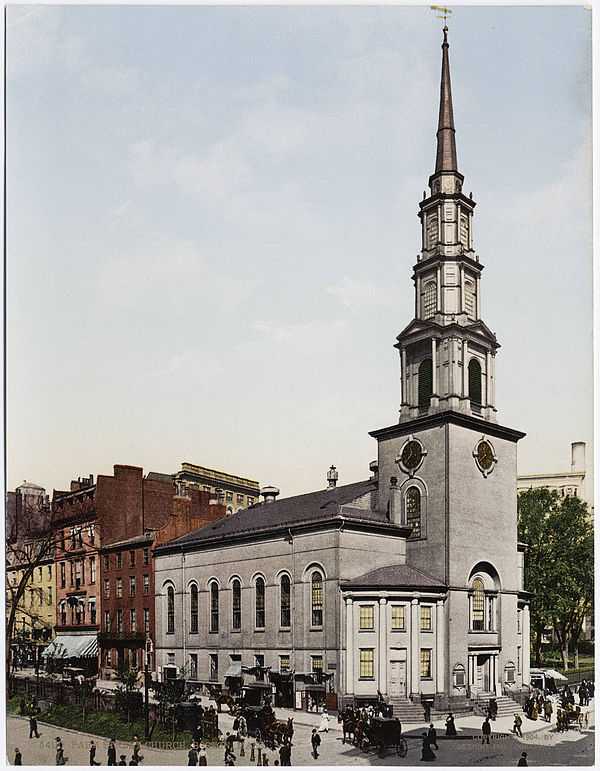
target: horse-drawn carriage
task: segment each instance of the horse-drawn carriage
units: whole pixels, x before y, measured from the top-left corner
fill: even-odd
[[[571,727],[578,728],[581,733],[586,727],[587,729],[589,720],[587,712],[582,712],[579,705],[568,704],[565,708],[562,709],[562,719],[563,729],[566,730],[570,729]]]
[[[401,757],[405,757],[407,753],[408,748],[406,740],[401,736],[401,726],[400,721],[396,718],[380,717],[377,716],[369,718],[368,723],[363,727],[359,746],[362,751],[366,753],[373,749],[377,751],[379,758],[383,757],[388,750],[395,751]]]
[[[273,711],[270,705],[257,706],[253,705],[246,705],[241,712],[245,719],[248,733],[259,741],[263,741],[266,745],[272,749],[286,741],[291,741],[293,734],[293,719],[291,718],[284,722],[277,720]]]

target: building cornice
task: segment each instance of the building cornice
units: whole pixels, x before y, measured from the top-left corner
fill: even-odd
[[[369,432],[370,436],[378,440],[407,436],[416,431],[443,425],[449,423],[473,430],[490,436],[508,440],[515,443],[527,435],[523,432],[460,413],[449,410],[432,415],[427,415]]]

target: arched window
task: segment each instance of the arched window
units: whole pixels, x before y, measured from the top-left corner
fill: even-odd
[[[257,577],[255,585],[255,624],[257,628],[265,628],[265,583],[263,577]]]
[[[506,663],[504,670],[504,680],[507,685],[514,685],[515,681],[515,667],[514,662],[510,661]]]
[[[289,627],[291,624],[291,594],[290,579],[288,575],[283,575],[280,582],[280,607],[281,611],[280,616],[280,623],[282,627]]]
[[[316,571],[312,573],[311,582],[311,596],[312,618],[312,626],[322,626],[323,622],[323,580],[322,575]]]
[[[418,401],[419,407],[428,407],[433,391],[433,378],[432,359],[424,359],[420,364],[418,370]]]
[[[466,311],[468,318],[475,320],[475,287],[473,282],[467,280],[464,285],[465,289],[464,306],[464,310]]]
[[[190,590],[190,633],[198,633],[198,589],[196,584],[192,584]]]
[[[219,628],[219,590],[217,582],[213,581],[210,585],[210,632],[218,632]]]
[[[406,521],[408,526],[413,528],[410,538],[421,538],[421,495],[420,491],[417,487],[411,486],[406,492]]]
[[[241,584],[239,580],[235,579],[232,584],[232,629],[237,630],[241,630]]]
[[[472,629],[476,631],[484,630],[484,611],[485,601],[484,584],[481,578],[474,578],[472,586],[473,591],[472,602]]]
[[[454,666],[453,671],[453,687],[458,689],[460,688],[464,688],[466,684],[465,669],[462,664],[459,663]]]
[[[435,314],[437,309],[437,290],[435,281],[430,281],[425,284],[423,295],[423,318],[426,319],[432,318]]]
[[[469,361],[468,368],[469,394],[469,399],[477,404],[482,404],[481,366],[477,358],[473,358]]]
[[[174,633],[175,620],[174,617],[175,613],[174,606],[174,590],[173,586],[168,586],[167,591],[167,633],[172,634]]]

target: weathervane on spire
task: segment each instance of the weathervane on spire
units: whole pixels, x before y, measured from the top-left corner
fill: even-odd
[[[437,18],[443,18],[445,27],[446,29],[446,23],[448,15],[452,13],[452,10],[445,7],[440,7],[432,5],[431,8],[433,10],[440,11],[442,15],[438,15]]]

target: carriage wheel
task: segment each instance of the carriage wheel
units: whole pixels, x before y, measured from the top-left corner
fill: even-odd
[[[400,740],[396,746],[396,750],[398,755],[402,757],[406,757],[408,749],[408,747],[407,743],[405,739],[400,739]]]
[[[365,738],[361,740],[360,744],[360,748],[364,753],[368,753],[370,748],[370,744],[369,739]]]

